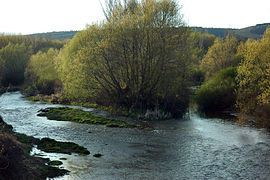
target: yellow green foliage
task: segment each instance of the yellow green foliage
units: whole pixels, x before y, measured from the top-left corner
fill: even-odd
[[[54,47],[59,49],[63,46],[64,42],[47,40],[46,39],[34,38],[30,36],[16,35],[6,35],[0,34],[0,86],[7,86],[11,85],[15,86],[20,85],[25,81],[24,77],[25,69],[28,63],[30,56],[35,53],[39,51],[46,52],[50,47]]]
[[[56,68],[57,63],[57,59],[59,51],[54,49],[50,49],[46,52],[43,52],[39,51],[38,53],[31,56],[30,60],[26,69],[26,73],[25,73],[27,78],[28,84],[31,84],[31,86],[35,86],[39,92],[40,91],[42,93],[49,94],[53,93],[58,79],[58,76]]]
[[[59,57],[58,70],[60,78],[63,84],[64,91],[64,95],[70,99],[86,99],[95,97],[99,88],[99,84],[96,81],[93,75],[93,71],[99,68],[95,62],[98,57],[96,51],[98,51],[100,38],[101,34],[99,27],[100,26],[94,25],[87,28],[87,29],[76,34],[74,38],[66,45],[62,51],[60,51]]]
[[[10,35],[0,34],[0,49],[6,46],[11,43],[12,44],[23,44],[28,47],[31,47],[31,49],[33,53],[37,53],[39,51],[46,51],[50,48],[54,48],[58,49],[62,48],[62,47],[64,43],[63,41],[53,40],[49,40],[42,38],[36,38],[31,36],[19,35]]]
[[[239,93],[238,91],[238,104],[241,110],[244,111],[251,112],[255,110],[256,108],[269,105],[270,97],[270,29],[268,29],[261,40],[248,40],[246,43],[239,46],[239,54],[242,58],[242,62],[238,69]]]
[[[237,39],[235,37],[228,35],[224,40],[218,39],[216,39],[214,43],[209,49],[207,53],[204,57],[201,63],[201,67],[205,73],[206,74],[206,78],[209,78],[214,75],[222,69],[229,67],[234,66],[238,64],[238,60],[236,56],[237,49],[238,45]]]
[[[231,67],[224,69],[219,72],[214,76],[203,84],[196,92],[195,99],[197,103],[199,109],[203,112],[211,112],[229,110],[233,109],[234,106],[236,101],[236,92],[237,86],[236,77],[237,73],[235,67]]]
[[[45,80],[53,80],[57,77],[56,66],[56,58],[58,54],[58,50],[53,49],[49,49],[48,52],[44,53],[43,52],[39,52],[36,54],[31,56],[30,61],[28,65],[28,73],[35,75],[38,80],[38,81]]]
[[[0,85],[6,86],[13,85],[19,85],[23,83],[24,77],[24,71],[31,52],[30,48],[24,44],[11,44],[11,43],[6,46],[0,49],[0,78],[1,82]]]
[[[193,44],[192,55],[196,57],[192,58],[195,59],[197,63],[198,62],[204,57],[208,50],[214,43],[216,39],[216,36],[207,33],[193,32],[191,34],[190,41],[194,43]]]
[[[188,82],[189,69],[191,62],[189,37],[190,39],[190,30],[184,26],[176,1],[170,0],[166,0],[158,1],[154,0],[148,1],[143,1],[129,0],[124,2],[118,1],[114,4],[108,4],[109,7],[106,13],[107,21],[98,25],[89,26],[86,30],[78,33],[64,48],[60,53],[60,62],[58,68],[64,89],[64,94],[71,99],[93,99],[106,101],[105,103],[112,103],[130,108],[153,108],[162,104],[165,109],[179,109],[183,112],[187,104]],[[176,107],[176,101],[181,102],[181,107]]]

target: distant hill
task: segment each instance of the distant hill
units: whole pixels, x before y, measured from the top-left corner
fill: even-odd
[[[194,31],[201,32],[206,32],[222,38],[228,35],[228,34],[232,34],[239,38],[240,39],[245,39],[252,38],[256,39],[261,38],[265,31],[269,26],[270,29],[270,23],[266,23],[262,24],[257,24],[257,25],[244,28],[240,29],[220,28],[211,28],[195,27],[191,27]],[[28,35],[30,36],[43,38],[55,40],[65,40],[70,39],[79,31],[59,31],[61,32],[56,32],[40,33]]]
[[[79,31],[58,31],[60,32],[55,32],[39,33],[28,35],[34,37],[49,39],[52,40],[65,40],[70,39]]]
[[[270,23],[265,23],[263,24],[257,24],[257,25],[244,28],[240,29],[221,28],[208,28],[196,27],[192,27],[193,30],[199,32],[206,32],[222,38],[228,35],[228,34],[232,34],[236,36],[237,38],[242,39],[254,38],[255,39],[261,38],[267,28],[270,28]]]

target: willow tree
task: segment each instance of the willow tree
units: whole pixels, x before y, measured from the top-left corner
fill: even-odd
[[[56,68],[57,62],[57,58],[59,51],[51,48],[46,52],[42,52],[40,51],[36,54],[32,55],[27,66],[25,73],[26,81],[28,85],[28,93],[33,93],[51,94],[55,92],[59,86],[60,82],[59,84],[58,76]]]
[[[59,60],[57,65],[57,69],[59,73],[60,80],[62,81],[64,93],[63,94],[66,99],[73,100],[87,101],[88,100],[95,101],[96,98],[101,89],[98,84],[95,80],[93,73],[94,69],[98,67],[94,63],[94,59],[99,58],[99,56],[97,53],[98,44],[101,40],[101,27],[97,25],[92,25],[85,30],[77,33],[73,39],[60,51],[59,56]]]
[[[144,110],[158,108],[171,112],[175,115],[184,111],[187,105],[188,82],[189,58],[190,46],[188,42],[189,36],[189,32],[188,28],[184,26],[178,6],[176,2],[172,0],[163,0],[159,1],[153,0],[138,1],[134,0],[126,1],[111,1],[107,7],[106,14],[107,21],[99,25],[95,25],[91,26],[86,30],[78,34],[64,49],[62,53],[62,64],[59,69],[62,73],[65,91],[72,96],[81,96],[98,97],[100,94],[106,103],[112,103],[132,109],[135,108]],[[79,89],[81,93],[77,93]]]
[[[23,83],[24,79],[24,71],[28,61],[31,51],[30,47],[29,47],[24,44],[11,44],[11,43],[6,46],[0,49],[0,73],[1,85],[5,86],[14,85],[20,85]]]
[[[225,68],[234,66],[238,64],[239,60],[236,55],[237,51],[238,43],[236,38],[230,35],[228,35],[224,40],[220,39],[216,39],[214,43],[209,49],[207,53],[202,60],[201,64],[201,68],[202,68],[206,75],[206,79],[211,77],[221,70]]]
[[[241,110],[245,112],[252,113],[259,111],[267,110],[264,112],[268,112],[268,116],[270,116],[269,112],[270,102],[270,29],[268,29],[261,40],[249,40],[244,44],[241,45],[239,49],[239,53],[243,59],[238,69],[238,79],[239,83],[238,98],[238,105]]]

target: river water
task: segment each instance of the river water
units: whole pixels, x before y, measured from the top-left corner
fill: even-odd
[[[58,179],[99,179],[103,180],[112,179],[149,179],[153,180],[192,179],[270,179],[270,136],[265,130],[242,126],[237,125],[231,121],[227,121],[220,119],[209,119],[201,117],[195,113],[190,113],[189,118],[178,120],[172,120],[157,122],[150,124],[154,128],[141,130],[142,129],[109,128],[99,125],[91,125],[48,120],[44,117],[36,117],[37,111],[42,108],[58,106],[27,101],[19,92],[4,93],[0,98],[0,114],[8,124],[11,124],[16,132],[24,133],[38,138],[47,137],[63,141],[71,141],[87,148],[92,153],[87,156],[80,156],[75,154],[69,155],[46,153],[34,149],[32,153],[40,156],[49,157],[53,160],[61,158],[66,158],[62,167],[72,172],[68,175]],[[91,156],[96,153],[100,153],[104,156],[97,158]]]

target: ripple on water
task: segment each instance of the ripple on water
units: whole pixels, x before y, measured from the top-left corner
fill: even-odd
[[[180,120],[164,121],[150,124],[152,128],[148,130],[108,128],[100,126],[74,123],[70,122],[50,121],[43,117],[36,117],[38,109],[54,106],[40,103],[33,103],[23,99],[21,93],[6,93],[0,97],[0,112],[8,123],[14,126],[16,131],[37,137],[49,137],[57,140],[66,141],[72,141],[87,148],[92,153],[88,156],[53,154],[39,152],[39,155],[50,157],[53,161],[65,157],[62,166],[72,171],[70,175],[63,178],[66,179],[163,179],[263,179],[269,179],[270,175],[270,139],[268,134],[262,130],[246,127],[241,127],[231,122],[228,122],[217,119],[207,119],[195,114],[190,114],[190,120]],[[97,153],[103,154],[102,158],[94,158],[93,155]]]

